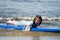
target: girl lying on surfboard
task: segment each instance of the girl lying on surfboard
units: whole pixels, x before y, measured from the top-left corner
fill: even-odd
[[[33,23],[28,25],[27,26],[25,29],[25,31],[30,31],[31,28],[37,28],[37,26],[39,26],[42,22],[42,17],[40,15],[36,15],[33,20]]]

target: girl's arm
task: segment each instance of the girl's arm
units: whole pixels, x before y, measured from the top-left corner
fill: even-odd
[[[27,25],[25,29],[25,31],[30,31],[30,29],[31,25]]]

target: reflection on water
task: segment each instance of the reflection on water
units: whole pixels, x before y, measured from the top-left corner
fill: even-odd
[[[39,39],[43,40],[60,40],[60,36],[44,36]]]
[[[0,40],[60,40],[60,36],[37,36],[39,37],[35,36],[36,37],[32,36],[0,36]]]
[[[19,36],[2,36],[1,38],[0,36],[0,40],[32,40],[32,37],[27,37],[23,36],[25,37]]]

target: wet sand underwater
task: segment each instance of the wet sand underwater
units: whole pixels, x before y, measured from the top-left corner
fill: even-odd
[[[29,32],[17,30],[12,30],[0,29],[0,40],[49,40],[47,39],[52,40],[59,40],[60,38],[60,33],[53,33],[49,32],[51,33],[45,32],[30,32],[29,30]]]

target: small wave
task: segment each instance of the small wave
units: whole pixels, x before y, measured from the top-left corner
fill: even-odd
[[[45,20],[60,20],[60,17],[50,17],[42,16],[42,19]]]
[[[42,19],[45,20],[60,20],[60,17],[52,17],[42,16]],[[22,16],[22,19],[29,20],[33,20],[34,19],[34,15],[33,17],[25,17],[23,18]]]

